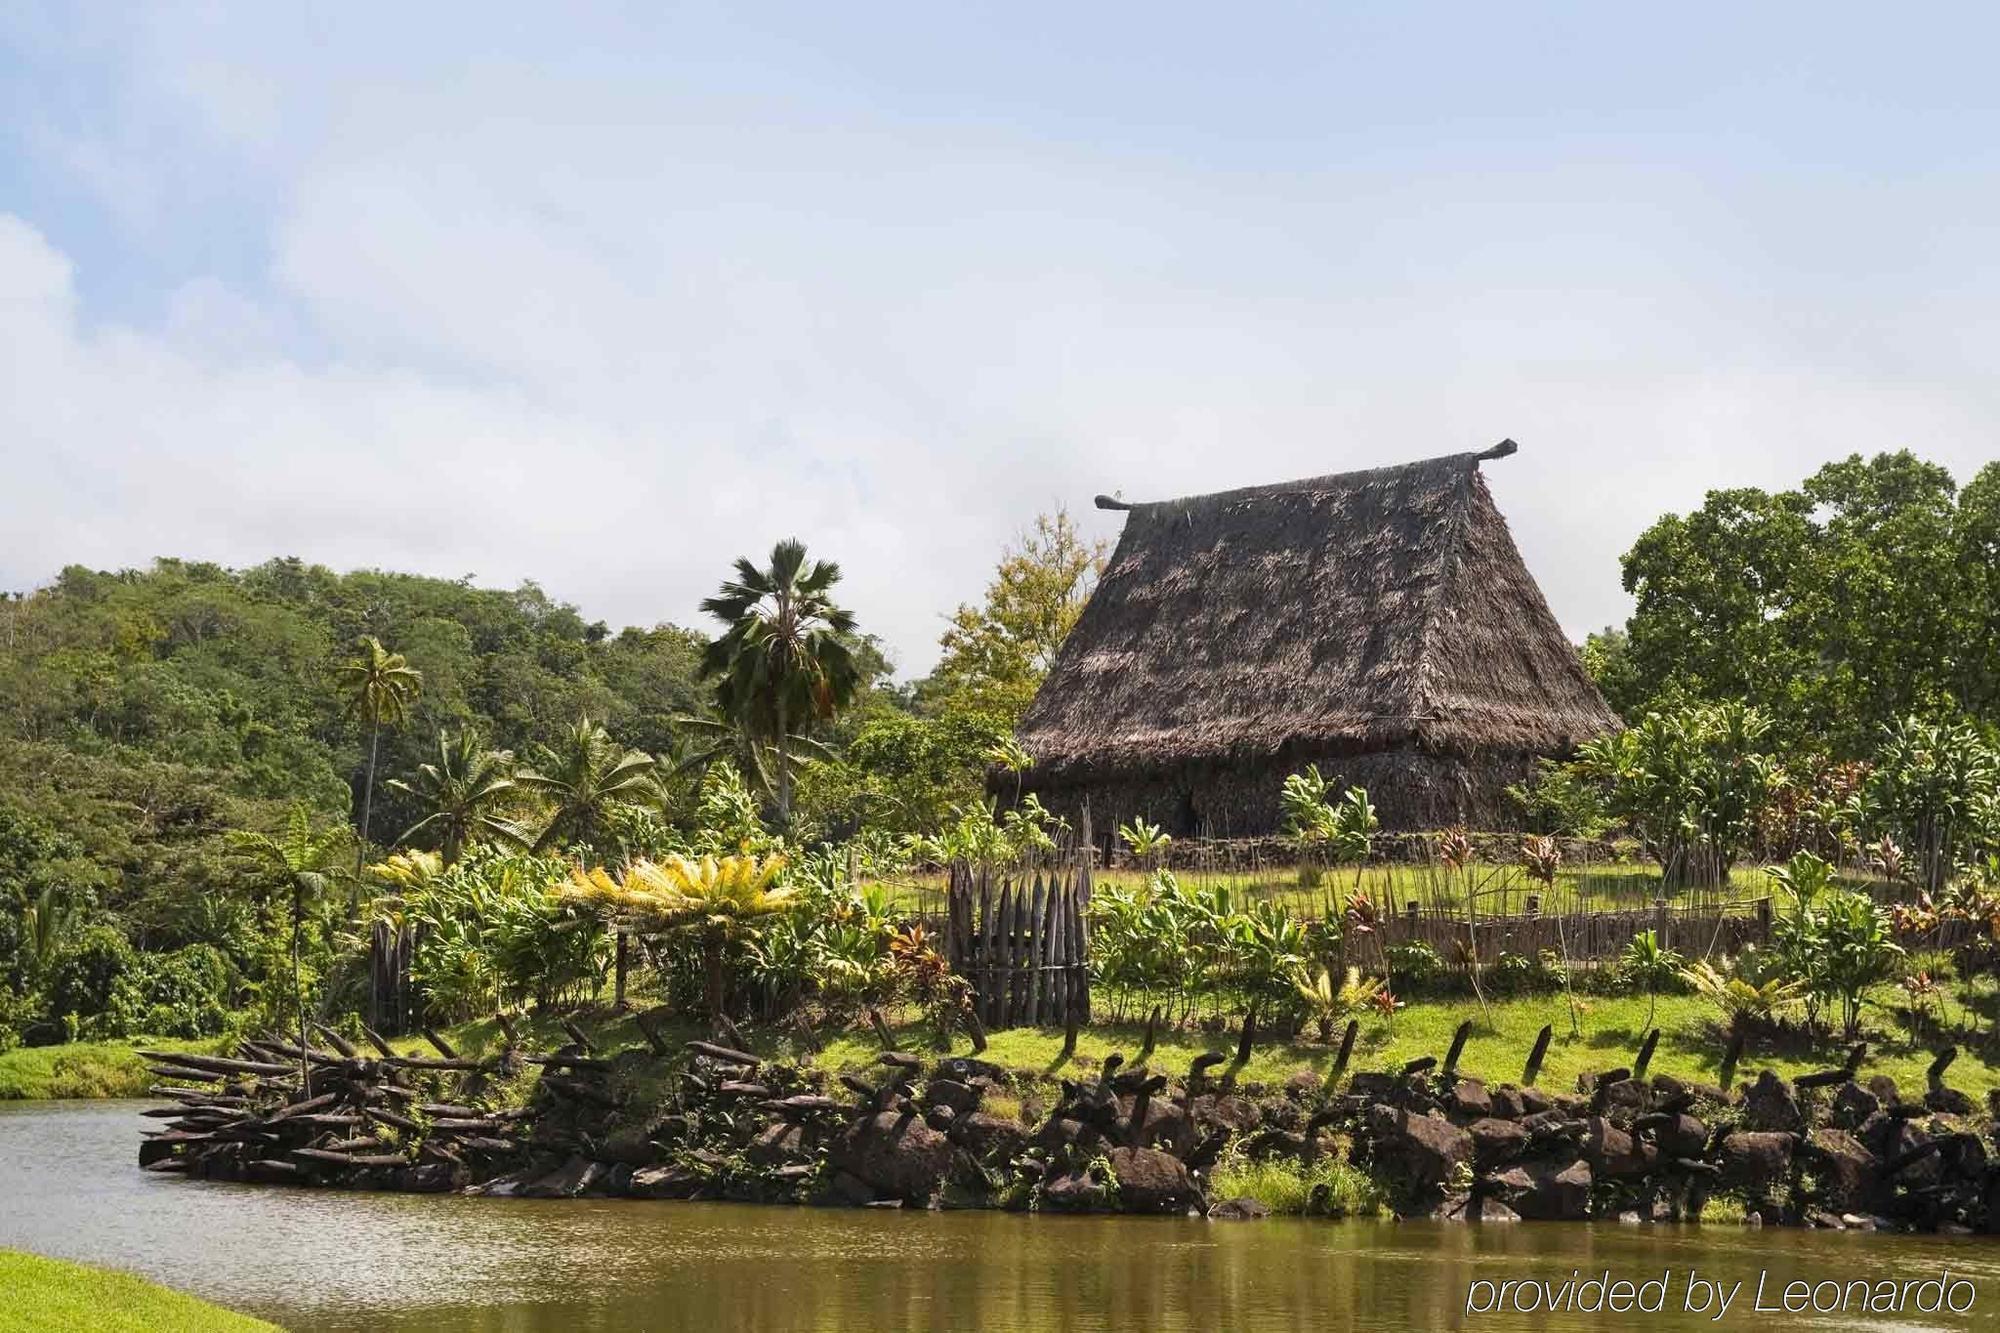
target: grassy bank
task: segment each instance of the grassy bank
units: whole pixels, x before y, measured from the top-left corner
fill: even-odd
[[[1350,1070],[1394,1068],[1421,1056],[1443,1056],[1459,1023],[1470,1019],[1474,1025],[1460,1068],[1494,1082],[1519,1081],[1527,1055],[1544,1023],[1556,1030],[1538,1081],[1547,1089],[1572,1090],[1579,1075],[1632,1062],[1649,1016],[1645,996],[1579,996],[1576,1030],[1572,1032],[1569,1006],[1560,995],[1493,1001],[1484,1013],[1474,1002],[1431,1001],[1414,1003],[1390,1019],[1364,1018]],[[1040,1087],[1052,1092],[1057,1079],[1091,1077],[1113,1051],[1135,1060],[1144,1037],[1141,1024],[1102,1024],[1080,1031],[1075,1053],[1062,1058],[1063,1034],[1056,1030],[1014,1029],[992,1033],[984,1058],[1016,1072],[1029,1096]],[[1726,1046],[1712,1005],[1692,996],[1661,996],[1651,1016],[1662,1035],[1650,1069],[1695,1081],[1714,1082]],[[804,1062],[833,1073],[871,1068],[882,1046],[872,1030],[862,1023],[843,1032],[821,1034],[822,1049],[809,1051],[795,1031],[751,1028],[746,1037],[761,1055]],[[1928,1042],[1913,1042],[1878,1020],[1868,1029],[1869,1050],[1861,1075],[1888,1074],[1912,1094],[1920,1092],[1935,1048]],[[1239,1081],[1278,1085],[1301,1069],[1329,1073],[1335,1050],[1314,1041],[1258,1040]],[[1789,1077],[1843,1063],[1847,1046],[1831,1040],[1783,1045],[1753,1039],[1739,1064],[1739,1084],[1764,1067]],[[1180,1074],[1204,1051],[1235,1052],[1236,1032],[1160,1031],[1150,1064]],[[1948,1082],[1980,1101],[2000,1084],[2000,1064],[1988,1062],[1993,1052],[1965,1046],[1950,1070]],[[631,1017],[601,1013],[578,1020],[594,1040],[614,1049],[644,1042]],[[496,1050],[502,1038],[488,1020],[452,1029],[448,1038],[468,1053]],[[568,1040],[554,1018],[534,1018],[522,1026],[523,1043],[548,1050]],[[899,1047],[942,1054],[931,1027],[897,1023],[891,1029]],[[662,1035],[675,1042],[708,1034],[697,1024],[663,1026]],[[955,1035],[949,1052],[969,1055],[970,1042]],[[662,1093],[673,1085],[670,1067],[661,1065]],[[422,1039],[405,1039],[399,1044],[416,1051]]]
[[[212,1049],[217,1043],[139,1038],[128,1041],[76,1043],[66,1045],[18,1048],[0,1053],[0,1100],[137,1097],[144,1095],[152,1080],[135,1052],[140,1049]]]
[[[90,1329],[106,1333],[254,1333],[277,1326],[235,1313],[131,1275],[45,1258],[13,1250],[0,1250],[0,1333],[67,1333],[71,1330]]]
[[[1462,1020],[1475,1024],[1460,1067],[1491,1081],[1519,1081],[1528,1051],[1544,1023],[1556,1030],[1539,1081],[1550,1089],[1573,1089],[1577,1075],[1631,1062],[1645,1030],[1649,1004],[1643,995],[1579,996],[1574,1032],[1569,1006],[1560,994],[1493,1001],[1484,1012],[1472,1001],[1417,1001],[1391,1019],[1365,1017],[1350,1069],[1389,1069],[1421,1056],[1442,1056]],[[22,1049],[0,1053],[0,1099],[141,1096],[150,1082],[136,1048],[213,1048],[213,1043],[137,1040]],[[1016,1029],[992,1033],[985,1058],[1025,1076],[1026,1087],[1093,1074],[1112,1051],[1134,1059],[1143,1040],[1142,1025],[1105,1023],[1081,1031],[1074,1054],[1064,1060],[1060,1030]],[[1663,1033],[1651,1069],[1692,1080],[1714,1081],[1725,1047],[1712,1006],[1694,996],[1661,996],[1651,1018]],[[860,1023],[844,1031],[821,1033],[822,1049],[811,1052],[794,1030],[750,1029],[749,1038],[760,1054],[808,1063],[834,1073],[870,1067],[881,1045],[871,1029]],[[1868,1029],[1869,1051],[1862,1075],[1887,1074],[1912,1091],[1921,1090],[1935,1044],[1914,1041],[1877,1018]],[[1240,1081],[1278,1084],[1301,1069],[1329,1072],[1335,1051],[1316,1042],[1259,1039]],[[1751,1042],[1741,1061],[1739,1079],[1767,1066],[1788,1077],[1842,1063],[1847,1048],[1836,1040],[1814,1043]],[[1162,1070],[1184,1071],[1196,1056],[1209,1051],[1235,1052],[1235,1032],[1160,1031],[1151,1063]],[[1978,1099],[2000,1086],[2000,1067],[1991,1051],[1966,1045],[1950,1071],[1950,1083]],[[584,1030],[607,1047],[638,1046],[645,1040],[630,1016],[603,1011],[577,1016]],[[495,1022],[484,1020],[449,1028],[448,1038],[469,1055],[498,1050],[503,1038]],[[569,1040],[556,1017],[535,1015],[518,1023],[524,1045],[553,1050]],[[892,1024],[898,1045],[941,1054],[934,1032],[925,1025]],[[662,1035],[674,1042],[707,1035],[704,1024],[663,1024]],[[406,1037],[395,1043],[408,1052],[427,1049],[421,1037]],[[949,1051],[967,1055],[970,1042],[955,1035]],[[661,1066],[662,1087],[671,1084],[671,1070]]]

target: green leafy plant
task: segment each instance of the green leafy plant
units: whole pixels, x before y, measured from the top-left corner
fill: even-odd
[[[1751,1027],[1771,1024],[1787,1009],[1804,997],[1803,983],[1773,977],[1757,980],[1722,972],[1706,961],[1698,961],[1680,970],[1681,979],[1699,996],[1717,1008],[1723,1018],[1725,1028],[1733,1034]]]
[[[1150,869],[1155,868],[1165,856],[1173,838],[1158,824],[1150,823],[1142,817],[1136,817],[1118,829],[1119,839],[1124,842],[1134,859],[1143,867]]]
[[[1645,1026],[1650,1029],[1653,1025],[1658,995],[1662,988],[1679,981],[1683,963],[1681,955],[1675,950],[1662,944],[1655,930],[1646,930],[1635,935],[1621,954],[1618,966],[1620,977],[1628,985],[1644,991],[1648,999],[1648,1008]]]
[[[1650,854],[1661,863],[1666,887],[1721,885],[1753,828],[1775,774],[1775,761],[1766,748],[1772,724],[1764,714],[1738,702],[1727,702],[1649,713],[1639,725],[1589,741],[1579,750],[1578,771],[1602,784],[1611,814],[1631,825]]]

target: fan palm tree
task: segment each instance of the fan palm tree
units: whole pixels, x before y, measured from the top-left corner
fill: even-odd
[[[737,576],[700,605],[727,627],[703,655],[702,674],[718,678],[718,699],[725,714],[774,747],[779,821],[789,826],[792,788],[791,755],[793,731],[831,717],[854,697],[862,680],[853,650],[854,618],[831,600],[830,591],[841,575],[836,562],[808,561],[804,544],[789,538],[773,547],[770,569],[760,570],[746,558],[736,561]]]
[[[437,762],[422,764],[412,780],[391,779],[386,785],[414,799],[427,813],[403,833],[404,843],[427,829],[436,840],[444,865],[454,864],[466,846],[483,840],[525,849],[534,840],[502,811],[520,788],[513,773],[513,752],[486,748],[478,734],[469,728],[456,733],[440,732]]]
[[[657,767],[651,755],[619,745],[601,725],[585,717],[565,729],[554,746],[538,746],[533,766],[516,774],[518,784],[547,798],[554,807],[548,823],[531,848],[540,853],[567,841],[592,843],[605,831],[608,815],[618,807],[651,804],[658,798]]]
[[[356,874],[360,871],[370,836],[372,797],[382,727],[402,724],[421,688],[422,673],[408,665],[404,655],[388,652],[377,638],[363,635],[359,640],[360,655],[336,667],[335,673],[340,689],[347,696],[349,713],[364,720],[369,726],[369,758],[366,772],[360,841],[357,847]]]
[[[301,953],[304,912],[307,901],[323,894],[336,876],[336,858],[349,834],[343,827],[314,830],[305,804],[293,804],[282,832],[277,835],[234,829],[227,836],[227,845],[257,871],[289,889],[292,933],[292,966],[295,999],[298,1015],[302,1089],[306,1075],[307,1017],[304,998]]]

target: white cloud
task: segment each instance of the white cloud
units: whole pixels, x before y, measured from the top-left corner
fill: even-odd
[[[948,610],[980,593],[1000,544],[1058,502],[1108,536],[1118,523],[1087,508],[1100,490],[1146,499],[1522,441],[1488,476],[1531,566],[1572,634],[1624,616],[1616,558],[1659,512],[1690,507],[1713,485],[1790,485],[1830,456],[1908,445],[1966,475],[1991,456],[1990,306],[1983,230],[1935,220],[1981,216],[1976,172],[1905,182],[1738,174],[1507,148],[1449,160],[1426,144],[1373,154],[1353,125],[1301,120],[1297,169],[1215,167],[1225,153],[1120,152],[1016,125],[873,116],[828,92],[715,90],[733,66],[683,62],[679,79],[487,58],[449,67],[392,57],[344,29],[311,36],[318,58],[287,71],[258,57],[298,35],[261,32],[232,52],[233,21],[189,37],[172,23],[136,29],[109,125],[66,121],[29,142],[132,232],[134,249],[176,258],[151,300],[79,300],[110,256],[29,209],[0,217],[1,583],[25,587],[72,561],[112,567],[172,554],[248,563],[277,555],[541,584],[613,623],[687,622],[732,560],[794,533],[847,569],[847,600],[913,672],[927,668]]]

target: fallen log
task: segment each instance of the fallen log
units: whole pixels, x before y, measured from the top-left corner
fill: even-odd
[[[366,1118],[377,1123],[388,1125],[403,1131],[413,1133],[421,1132],[421,1125],[413,1119],[396,1112],[370,1106],[363,1113]]]
[[[409,1159],[402,1154],[349,1155],[322,1149],[301,1148],[291,1150],[292,1156],[318,1162],[357,1167],[397,1167],[409,1165]]]
[[[359,1051],[339,1033],[327,1024],[315,1022],[312,1027],[345,1059],[354,1060],[359,1058]]]
[[[692,1040],[685,1043],[687,1049],[694,1053],[718,1062],[748,1067],[753,1067],[760,1062],[758,1057],[746,1052],[704,1041]]]
[[[381,1062],[394,1068],[467,1072],[478,1071],[489,1071],[497,1067],[497,1061],[460,1058],[436,1058],[412,1056],[399,1056],[387,1059]]]
[[[386,1059],[395,1056],[396,1052],[384,1037],[371,1027],[364,1024],[360,1026],[364,1037],[380,1056]]]
[[[286,1064],[234,1059],[229,1057],[203,1055],[189,1052],[142,1051],[136,1052],[142,1060],[223,1074],[244,1074],[282,1076],[297,1072]]]
[[[458,1059],[458,1053],[454,1047],[431,1027],[425,1026],[420,1029],[423,1036],[445,1059]]]
[[[266,1118],[266,1123],[273,1123],[303,1115],[307,1115],[333,1105],[341,1098],[339,1093],[324,1093],[280,1108]]]
[[[148,1073],[157,1078],[176,1079],[189,1082],[227,1083],[226,1075],[180,1066],[151,1064],[147,1066]]]

